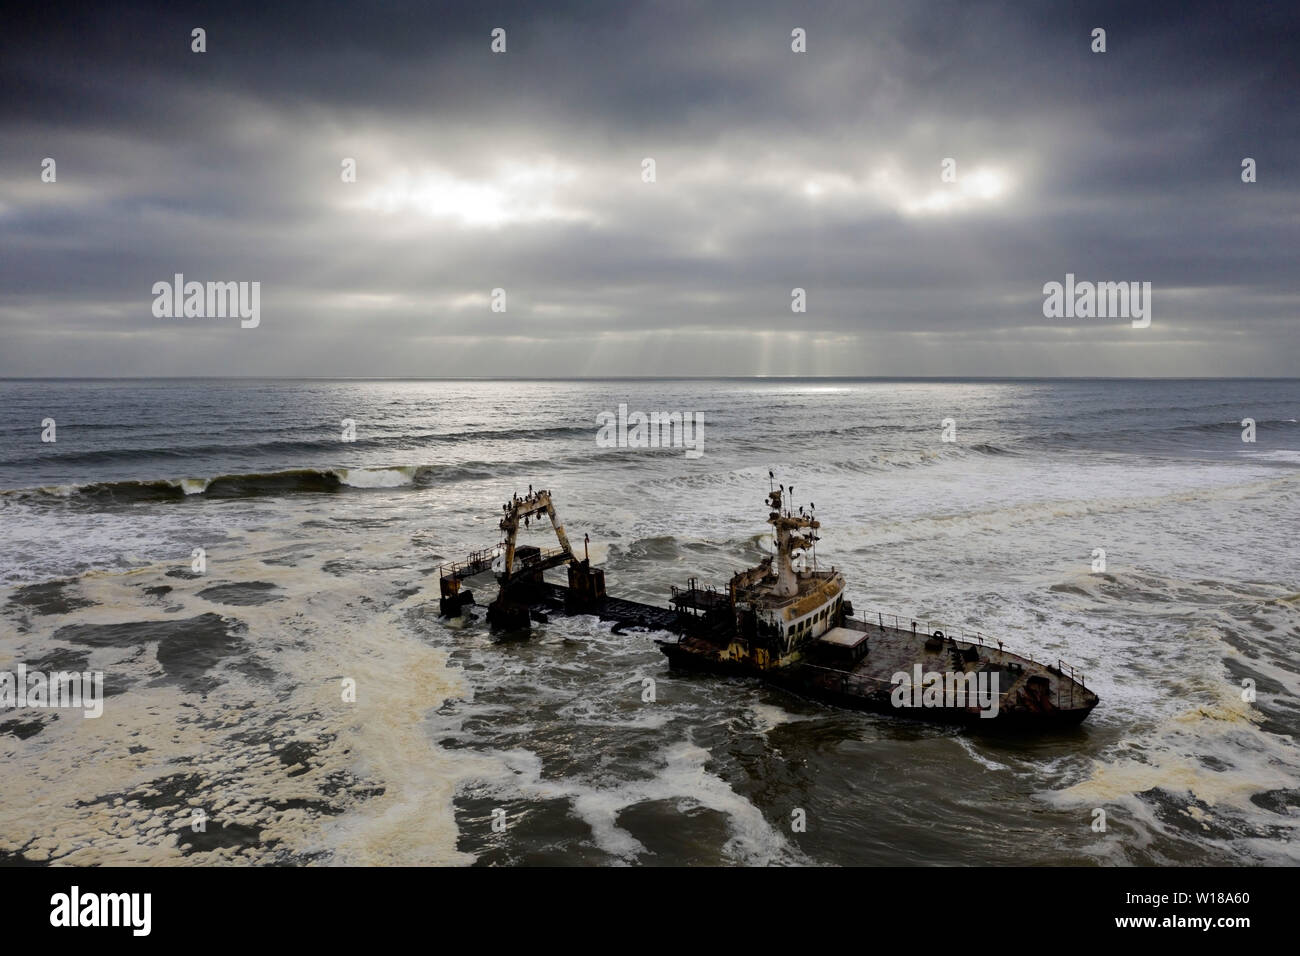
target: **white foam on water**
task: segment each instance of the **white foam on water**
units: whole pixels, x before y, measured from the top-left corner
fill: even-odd
[[[1300,755],[1287,739],[1259,730],[1263,716],[1257,708],[1241,700],[1239,688],[1225,682],[1200,688],[1197,696],[1209,702],[1184,707],[1148,728],[1118,741],[1102,759],[1092,761],[1084,779],[1062,789],[1040,793],[1038,798],[1065,809],[1100,807],[1117,819],[1139,823],[1142,831],[1176,840],[1196,840],[1219,846],[1225,857],[1239,857],[1243,841],[1249,841],[1258,862],[1300,862],[1300,818],[1266,812],[1250,798],[1268,790],[1292,790],[1300,776]],[[1185,825],[1175,828],[1156,814],[1144,795],[1158,790],[1177,803]],[[1214,828],[1232,825],[1234,818],[1259,829],[1287,831],[1287,839],[1254,840],[1248,828],[1243,836],[1225,839]]]
[[[94,721],[63,713],[26,740],[0,735],[0,759],[19,772],[0,774],[0,848],[31,858],[75,864],[191,864],[230,861],[275,862],[283,858],[370,864],[442,864],[468,861],[456,848],[452,784],[443,755],[424,731],[424,715],[462,687],[445,654],[409,632],[403,616],[431,600],[424,590],[380,610],[371,607],[376,581],[362,569],[350,576],[321,574],[319,561],[356,553],[346,542],[335,542],[336,550],[298,567],[264,565],[257,553],[209,554],[208,574],[191,580],[165,576],[171,566],[153,566],[126,573],[92,572],[78,581],[80,594],[96,603],[62,615],[32,618],[33,630],[3,645],[13,659],[30,660],[49,652],[52,631],[65,625],[174,620],[212,611],[245,622],[248,648],[211,672],[224,682],[202,694],[151,681],[166,678],[154,644],[92,650],[87,666],[133,682],[126,692],[105,699],[104,716]],[[204,808],[210,834],[230,825],[259,829],[257,844],[236,857],[234,846],[184,855],[181,838],[191,822],[189,806]],[[200,590],[225,581],[267,581],[278,586],[280,599],[253,606],[225,606],[197,595]],[[198,787],[163,806],[150,808],[147,800],[152,781],[193,774]],[[306,763],[286,766],[287,744],[308,744]],[[177,612],[145,600],[143,585],[172,587],[160,600]],[[356,681],[356,703],[343,701],[342,678]],[[310,808],[324,801],[339,815],[325,817]]]
[[[409,485],[413,483],[418,472],[416,466],[404,466],[402,467],[376,468],[337,468],[332,470],[342,484],[357,488],[391,488]]]
[[[755,702],[750,705],[750,709],[759,732],[768,733],[777,728],[787,724],[800,722],[810,719],[803,715],[793,713],[779,706],[767,703]]]
[[[1300,462],[1300,450],[1291,450],[1277,449],[1279,450],[1253,451],[1248,450],[1240,452],[1242,456],[1252,459]]]
[[[971,760],[988,770],[998,772],[1014,772],[1010,766],[991,759],[982,753],[977,742],[965,735],[958,735],[954,739]]]
[[[482,782],[499,798],[537,801],[563,799],[571,803],[574,813],[590,827],[593,840],[600,849],[626,863],[637,863],[648,850],[632,834],[618,825],[618,816],[629,808],[651,801],[672,803],[684,812],[699,806],[713,810],[726,817],[729,834],[722,848],[723,856],[737,863],[758,865],[810,863],[808,858],[767,822],[761,811],[750,801],[737,793],[726,781],[705,769],[711,756],[707,750],[683,740],[666,746],[655,761],[654,776],[597,787],[573,778],[556,779],[542,776],[542,761],[533,753],[520,749],[492,752],[502,769]]]

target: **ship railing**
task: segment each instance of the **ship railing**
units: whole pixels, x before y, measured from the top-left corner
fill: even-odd
[[[525,561],[518,559],[525,567],[529,565],[542,562],[569,553],[564,547],[554,547],[556,548],[541,549],[536,557]]]
[[[876,690],[885,689],[892,689],[898,685],[888,680],[858,674],[840,669],[805,662],[801,662],[798,666],[803,669],[820,671],[839,679],[841,692],[848,687],[865,687]],[[1010,691],[1000,691],[997,696],[1000,700],[1007,697]]]
[[[704,595],[711,595],[721,596],[723,592],[712,586],[707,586],[701,587],[693,584],[689,584],[685,587],[681,587],[677,585],[671,585],[671,595],[675,598],[685,595],[699,594]]]
[[[1070,664],[1058,658],[1057,665],[1057,671],[1063,676],[1068,676],[1082,686],[1086,687],[1085,675],[1082,671],[1078,671]]]
[[[484,549],[470,553],[464,560],[447,564],[439,564],[439,577],[445,577],[451,576],[468,569],[478,568],[484,565],[490,565],[501,550],[501,546],[497,545],[490,548]]]
[[[884,630],[887,623],[894,630],[909,630],[900,626],[900,621],[907,623],[913,632],[931,636],[938,630],[947,638],[951,638],[990,649],[996,646],[997,651],[1011,653],[1060,676],[1070,678],[1086,688],[1085,674],[1059,658],[1055,665],[1036,659],[1029,655],[1007,649],[1002,642],[984,638],[981,632],[969,632],[959,627],[955,628],[934,620],[924,621],[907,617],[901,618],[897,615],[868,608],[857,615],[863,623]]]
[[[700,612],[708,613],[718,609],[728,602],[726,595],[721,591],[710,585],[701,586],[696,578],[690,578],[686,587],[672,585],[670,603],[673,610],[680,612],[684,609],[688,610],[698,617]]]

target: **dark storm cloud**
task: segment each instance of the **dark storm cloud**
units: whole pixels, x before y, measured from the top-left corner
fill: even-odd
[[[147,6],[89,11],[45,5],[10,14],[0,36],[0,227],[0,374],[564,375],[569,374],[1295,374],[1297,358],[1295,62],[1300,15],[1274,5],[897,4],[471,4]],[[1081,279],[1151,281],[1156,292],[1153,326],[1136,331],[1123,321],[1043,319],[1042,285],[1072,272]],[[220,320],[154,318],[150,287],[180,271],[190,280],[260,280],[263,323],[254,331]],[[939,161],[955,157],[961,188],[939,182]],[[42,157],[58,160],[58,183],[39,182]],[[1242,157],[1258,160],[1260,182],[1240,182]],[[791,288],[807,289],[809,312],[790,313]],[[207,29],[208,53],[189,52],[192,27]],[[508,53],[489,53],[489,32],[507,29]],[[341,158],[357,158],[358,183],[340,182]],[[790,52],[790,29],[808,30],[808,53]],[[506,288],[509,312],[489,312],[488,294]],[[1089,52],[1091,29],[1106,28],[1108,52]],[[658,182],[640,182],[641,159],[656,159]]]

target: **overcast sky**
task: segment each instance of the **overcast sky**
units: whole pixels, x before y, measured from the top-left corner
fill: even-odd
[[[1300,6],[1281,3],[742,2],[716,3],[321,4],[111,5],[96,13],[49,3],[3,14],[0,47],[0,375],[568,376],[635,375],[1296,375],[1300,369],[1297,109]],[[1152,325],[1138,330],[1126,319],[1043,318],[1043,285],[1069,273],[1081,280],[1151,282]],[[178,273],[190,281],[260,281],[260,326],[248,330],[230,318],[155,318],[153,285]],[[807,313],[791,312],[793,288],[806,289]],[[191,52],[193,27],[206,29],[206,53]],[[1258,182],[1242,183],[1243,158],[1256,160]],[[1106,53],[1091,52],[1093,28],[1106,29]],[[492,289],[506,290],[506,312],[489,310]],[[807,53],[791,51],[793,29],[806,30]],[[56,182],[41,182],[43,158],[56,160]],[[342,182],[342,161],[356,159],[356,183]],[[957,182],[941,181],[943,159],[955,159]],[[506,30],[506,53],[490,51],[496,27]],[[643,159],[655,160],[656,182],[643,182]]]

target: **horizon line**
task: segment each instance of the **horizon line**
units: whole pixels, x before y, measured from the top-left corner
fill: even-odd
[[[240,375],[107,376],[100,375],[38,376],[0,375],[0,381],[347,381],[493,382],[598,381],[762,381],[766,380],[877,381],[1300,381],[1300,376],[1143,376],[1097,375],[1056,376],[1044,375],[901,375],[879,376],[827,375],[756,375],[703,375],[685,376],[663,375],[545,376],[362,376]]]

